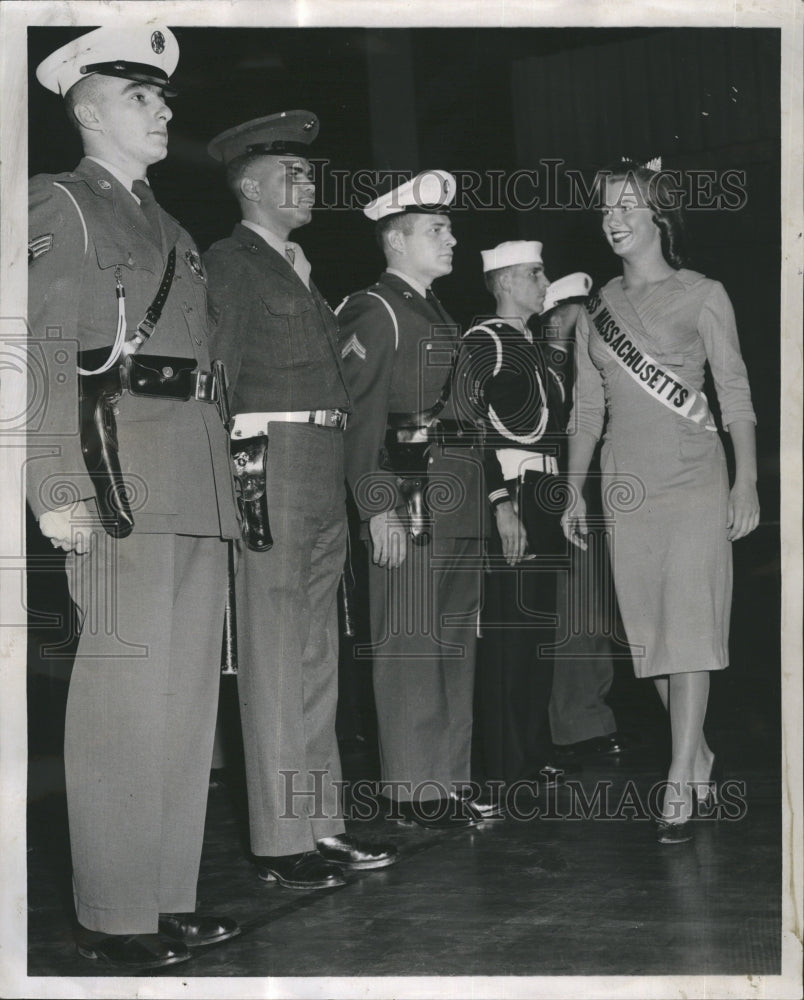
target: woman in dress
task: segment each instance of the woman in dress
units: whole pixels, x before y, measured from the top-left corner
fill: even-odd
[[[573,543],[585,548],[586,520],[581,489],[608,409],[608,421],[601,454],[601,485],[617,595],[637,677],[651,677],[670,718],[672,755],[657,836],[660,843],[679,843],[692,838],[690,821],[696,804],[717,794],[713,779],[715,759],[702,731],[709,693],[709,672],[728,666],[728,634],[732,581],[731,542],[755,530],[760,516],[756,489],[755,418],[731,304],[721,284],[684,267],[683,215],[667,176],[627,161],[603,178],[602,230],[612,250],[622,260],[623,274],[592,294],[578,325],[576,403],[570,426],[569,473],[573,498],[563,520],[565,534]],[[716,386],[723,424],[732,439],[736,479],[730,491],[724,452],[702,389],[707,360]]]

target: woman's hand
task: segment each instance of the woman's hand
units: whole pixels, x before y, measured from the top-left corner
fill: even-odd
[[[497,505],[495,509],[496,526],[501,539],[504,558],[509,565],[515,565],[523,556],[526,548],[527,540],[526,531],[519,518],[517,509],[514,503],[510,501],[506,501]]]
[[[574,545],[583,550],[587,549],[587,541],[588,529],[586,517],[586,504],[581,496],[577,495],[570,499],[570,504],[561,519],[561,524],[565,537]]]
[[[729,497],[727,512],[727,537],[729,541],[734,541],[747,535],[758,526],[760,511],[756,486],[752,483],[735,482]]]

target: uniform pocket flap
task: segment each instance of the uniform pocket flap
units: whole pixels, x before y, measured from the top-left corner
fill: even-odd
[[[270,299],[263,298],[262,300],[268,312],[276,316],[299,316],[310,311],[311,307],[311,303],[296,295],[286,294],[280,293],[272,295]]]
[[[124,249],[118,241],[99,239],[96,234],[94,238],[96,254],[99,267],[103,269],[117,266],[131,270],[143,269],[155,274],[153,262],[143,253],[142,249]]]

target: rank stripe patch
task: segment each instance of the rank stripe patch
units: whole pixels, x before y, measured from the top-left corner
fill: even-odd
[[[29,263],[51,250],[53,245],[54,237],[53,233],[49,233],[38,236],[28,243],[28,261]]]

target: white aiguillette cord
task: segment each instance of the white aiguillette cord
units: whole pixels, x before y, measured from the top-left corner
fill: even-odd
[[[115,338],[108,358],[100,367],[92,371],[77,367],[78,374],[84,376],[102,374],[114,366],[124,354],[131,355],[137,352],[151,335],[157,324],[171,287],[175,272],[176,250],[175,245],[168,255],[167,262],[160,286],[153,301],[146,311],[146,315],[137,327],[137,332],[129,344],[126,340],[127,326],[125,304],[125,290],[122,280],[122,273],[119,266],[115,267],[116,294],[118,305],[118,318]]]

